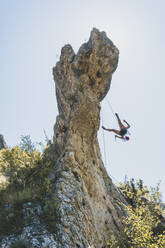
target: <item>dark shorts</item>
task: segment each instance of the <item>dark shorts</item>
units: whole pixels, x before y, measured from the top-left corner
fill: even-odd
[[[127,133],[127,129],[121,129],[120,131],[120,135],[123,136]]]

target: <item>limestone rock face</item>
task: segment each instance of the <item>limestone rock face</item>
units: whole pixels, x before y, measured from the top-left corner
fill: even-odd
[[[105,247],[105,240],[108,240],[112,233],[118,234],[122,229],[121,218],[123,212],[120,206],[120,201],[124,202],[122,195],[113,184],[104,167],[101,156],[97,138],[97,134],[100,124],[100,102],[106,95],[110,87],[111,78],[113,73],[117,67],[118,61],[119,51],[105,33],[94,28],[91,33],[89,41],[81,46],[77,54],[75,54],[71,46],[66,44],[62,49],[60,60],[53,69],[59,113],[54,129],[54,143],[56,154],[57,163],[51,175],[51,181],[55,183],[52,188],[55,203],[59,205],[57,214],[58,218],[56,225],[56,240],[60,248],[64,247],[68,248],[75,247],[99,247]]]
[[[3,135],[0,134],[0,150],[6,147],[6,143],[4,139]]]

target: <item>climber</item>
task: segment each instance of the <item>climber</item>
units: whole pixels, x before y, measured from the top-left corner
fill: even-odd
[[[116,133],[118,135],[115,135],[115,138],[119,138],[125,140],[123,141],[128,141],[130,138],[128,136],[124,136],[126,135],[128,131],[126,130],[130,128],[130,126],[127,122],[126,120],[122,120],[127,124],[127,126],[123,125],[123,124],[120,119],[117,113],[115,113],[115,114],[117,118],[120,129],[121,130],[112,129],[108,129],[103,126],[102,127],[103,129],[107,131]]]

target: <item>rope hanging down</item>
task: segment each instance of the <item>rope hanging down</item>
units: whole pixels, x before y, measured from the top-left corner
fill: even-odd
[[[103,142],[104,154],[105,166],[105,168],[107,164],[106,157],[105,140],[104,131],[102,131],[103,133]],[[122,191],[119,187],[119,186],[117,188],[117,185],[113,184],[117,191],[119,192],[125,197]],[[115,117],[116,117],[115,112],[114,112],[112,107],[110,103],[107,98],[106,99],[111,110]],[[102,107],[101,109],[101,121],[103,127],[104,125],[103,114]],[[119,185],[120,185],[120,182],[113,176],[111,175],[113,174],[108,173],[111,178],[115,180],[118,184]]]
[[[103,147],[104,153],[105,167],[107,166],[106,150],[105,139],[104,132],[102,129],[103,141]],[[101,119],[102,127],[104,125],[103,112],[101,107]],[[120,184],[118,180],[113,176],[109,173],[108,173],[111,178],[115,180],[118,184]],[[115,189],[116,187],[118,191],[122,191],[117,187],[114,183]]]
[[[111,110],[115,117],[116,117],[115,113],[107,97],[106,99],[108,104]]]
[[[104,154],[105,166],[106,168],[107,162],[106,157],[106,153],[105,140],[104,131],[102,131],[103,133],[103,144]],[[118,186],[120,184],[118,180],[113,176],[109,173],[108,173],[110,177],[118,183]],[[118,187],[114,184],[113,184],[117,191],[119,192],[124,196],[122,191],[121,191],[119,187]],[[103,112],[101,107],[101,122],[103,126]]]

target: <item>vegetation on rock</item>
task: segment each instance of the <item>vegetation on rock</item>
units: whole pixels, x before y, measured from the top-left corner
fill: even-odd
[[[24,143],[22,142],[21,146],[16,146],[12,148],[7,147],[1,150],[0,151],[0,175],[4,178],[0,182],[0,238],[6,235],[20,233],[24,225],[23,212],[22,214],[23,204],[29,201],[31,202],[40,200],[41,203],[46,204],[46,200],[45,195],[49,192],[50,188],[50,182],[48,178],[48,175],[52,167],[52,162],[45,158],[48,148],[47,146],[42,154],[38,151],[34,145],[31,146],[26,143],[32,144],[30,138],[24,139]]]

